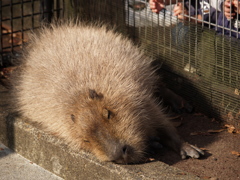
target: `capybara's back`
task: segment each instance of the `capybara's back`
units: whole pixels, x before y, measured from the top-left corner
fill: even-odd
[[[133,45],[131,41],[101,25],[74,25],[70,23],[65,25],[54,26],[43,29],[39,36],[34,35],[25,55],[14,84],[14,94],[19,112],[30,120],[38,123],[47,131],[66,141],[73,149],[77,150],[81,149],[92,152],[101,160],[106,161],[113,161],[119,163],[140,162],[149,144],[149,138],[158,136],[166,144],[172,146],[175,150],[180,151],[186,146],[191,147],[181,141],[175,130],[168,121],[157,104],[153,96],[158,79],[151,65],[152,60],[146,57],[138,48]],[[198,154],[193,147],[194,156]]]

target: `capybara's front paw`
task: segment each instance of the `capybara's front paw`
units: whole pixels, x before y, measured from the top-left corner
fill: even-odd
[[[183,143],[182,148],[181,146],[180,154],[182,158],[182,159],[186,159],[188,157],[196,158],[196,159],[200,157],[200,155],[204,155],[204,152],[202,150],[197,147],[187,143]]]

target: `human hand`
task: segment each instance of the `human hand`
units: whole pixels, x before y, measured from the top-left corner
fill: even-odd
[[[153,12],[158,13],[164,8],[165,8],[164,0],[150,0],[149,2],[150,8],[152,11]]]
[[[188,15],[188,12],[186,8],[185,8],[183,3],[177,3],[174,8],[173,10],[174,14],[173,15],[178,17],[178,19],[185,20],[186,20],[188,19],[189,18],[183,15]]]
[[[225,0],[223,4],[223,8],[225,17],[229,20],[234,18],[236,14],[235,13],[231,11],[231,7],[232,5],[230,1],[231,0]],[[232,8],[234,8],[233,6]],[[238,3],[238,0],[237,1]]]
[[[240,1],[236,0],[233,0],[232,3],[234,7],[234,12],[237,12],[235,13],[240,14]]]

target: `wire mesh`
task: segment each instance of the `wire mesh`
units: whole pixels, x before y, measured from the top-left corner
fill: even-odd
[[[148,0],[103,0],[98,2],[91,0],[87,1],[79,0],[75,0],[78,16],[83,17],[88,21],[100,20],[105,21],[120,28],[122,32],[127,33],[135,42],[140,43],[142,48],[148,56],[156,59],[157,63],[161,68],[161,74],[167,86],[193,103],[198,110],[218,119],[229,121],[235,125],[240,127],[240,121],[239,116],[240,112],[239,93],[240,89],[239,72],[240,67],[239,52],[238,28],[234,28],[234,26],[227,26],[223,23],[218,23],[220,17],[222,21],[227,21],[229,25],[236,21],[238,17],[229,20],[224,18],[223,0],[197,1],[183,1],[184,6],[181,6],[178,1],[173,4],[173,0],[158,13],[153,13],[150,8]],[[179,19],[179,16],[174,15],[175,6],[180,6],[188,12],[182,15],[184,19]],[[200,14],[203,19],[198,19]]]
[[[38,28],[45,22],[50,22],[53,17],[58,18],[63,15],[63,1],[57,0],[2,0],[0,3],[1,12],[0,10],[0,37],[1,41],[0,46],[0,66],[4,67],[10,65],[15,56],[18,56],[21,51],[23,43],[28,41],[28,37],[27,34],[31,31]]]

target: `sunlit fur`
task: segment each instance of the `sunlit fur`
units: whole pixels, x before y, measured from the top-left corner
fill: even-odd
[[[107,161],[113,161],[121,163],[128,163],[141,161],[148,145],[148,138],[158,136],[163,139],[176,150],[180,151],[181,140],[163,113],[159,105],[157,105],[153,95],[159,80],[151,66],[152,60],[144,55],[131,41],[101,25],[85,25],[69,23],[64,25],[54,25],[49,28],[43,28],[39,35],[33,35],[31,41],[27,47],[14,83],[14,89],[13,93],[18,111],[25,117],[34,122],[39,123],[44,130],[53,134],[58,137],[63,139],[71,147],[76,150],[82,149],[94,153],[99,160]],[[125,145],[127,145],[129,154],[124,160],[116,161],[116,154],[120,154]]]

